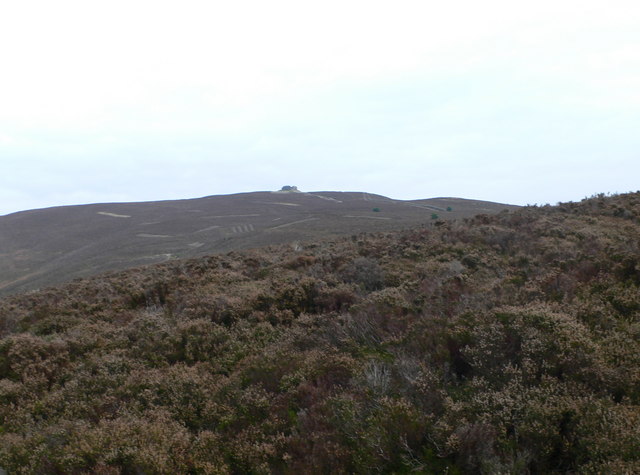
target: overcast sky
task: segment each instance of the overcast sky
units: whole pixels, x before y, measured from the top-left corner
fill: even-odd
[[[453,196],[519,204],[575,201],[599,192],[622,192],[640,190],[640,4],[637,0],[471,1],[280,0],[258,1],[19,0],[0,5],[0,214],[39,207],[96,202],[174,199],[296,186],[303,190],[367,191],[401,199]]]

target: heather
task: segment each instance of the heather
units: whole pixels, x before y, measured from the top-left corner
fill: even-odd
[[[531,207],[456,221],[433,221],[412,229],[257,249],[138,268],[0,300],[0,466],[10,473],[490,473],[640,473],[640,192],[543,207]]]

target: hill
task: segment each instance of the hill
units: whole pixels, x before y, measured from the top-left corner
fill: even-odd
[[[10,473],[487,473],[640,473],[640,192],[544,207],[532,207],[396,232],[363,233],[296,246],[282,245],[159,264],[72,282],[63,286],[0,299],[0,466]]]
[[[0,296],[61,283],[76,278],[179,258],[200,256],[238,249],[246,249],[273,244],[317,239],[366,231],[401,229],[432,221],[432,214],[437,214],[439,219],[454,219],[480,213],[491,213],[515,207],[487,202],[449,198],[409,201],[394,200],[378,195],[363,193],[322,192],[314,193],[289,192],[256,192],[185,200],[138,203],[99,204],[61,207],[27,211],[0,217]]]

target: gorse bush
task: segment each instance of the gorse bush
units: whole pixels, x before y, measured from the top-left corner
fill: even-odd
[[[141,268],[0,300],[0,466],[9,473],[450,473],[640,473],[640,194],[634,193],[516,211],[394,233],[366,235],[294,248],[283,246]]]

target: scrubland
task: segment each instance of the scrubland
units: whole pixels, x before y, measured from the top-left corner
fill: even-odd
[[[295,248],[283,245],[138,268],[0,300],[0,466],[10,473],[274,473],[279,474],[322,473],[640,473],[640,192],[614,196],[597,196],[575,203],[529,208],[449,222],[430,222],[412,229],[305,243]]]

